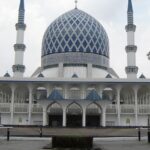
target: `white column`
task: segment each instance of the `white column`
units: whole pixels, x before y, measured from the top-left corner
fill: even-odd
[[[69,85],[64,85],[64,97],[65,99],[69,99]]]
[[[63,69],[64,71],[63,63],[59,63],[59,66],[58,77],[61,78],[63,77]]]
[[[46,126],[47,124],[47,116],[46,107],[43,107],[43,126]]]
[[[88,78],[92,78],[92,64],[88,64],[87,67],[87,76]]]
[[[66,127],[66,108],[63,108],[63,127]]]
[[[97,91],[100,97],[102,98],[103,92],[103,91],[105,87],[100,85],[97,89]]]
[[[105,127],[106,127],[106,107],[104,106],[102,110],[102,126]]]
[[[33,87],[31,85],[28,87],[29,91],[29,105],[28,118],[28,125],[31,125],[31,121],[32,109],[32,97]]]
[[[117,112],[118,126],[122,125],[121,124],[120,119],[120,112],[121,114],[120,107],[120,95],[121,87],[118,87],[116,88],[117,92]]]
[[[13,124],[14,116],[14,103],[15,93],[15,89],[16,89],[14,85],[12,85],[11,88],[12,95],[11,96],[11,109],[10,107],[11,115],[10,124]]]
[[[52,88],[52,85],[48,85],[46,86],[47,92],[47,97],[51,94],[53,86]]]
[[[83,112],[82,116],[83,114],[82,119],[82,127],[86,127],[86,108],[83,108]]]
[[[137,96],[139,87],[138,89],[138,87],[134,87],[133,90],[134,90],[135,102],[135,126],[138,126],[138,97]]]
[[[86,85],[82,85],[81,88],[81,99],[85,99],[86,97]]]

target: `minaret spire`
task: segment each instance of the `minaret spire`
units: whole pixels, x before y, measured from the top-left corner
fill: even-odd
[[[127,16],[128,24],[133,24],[134,23],[133,12],[132,0],[128,0],[128,5]]]
[[[26,28],[26,26],[24,22],[25,11],[24,6],[24,0],[20,0],[19,10],[18,19],[18,23],[16,24],[17,36],[16,44],[14,45],[15,55],[15,60],[14,64],[12,68],[14,73],[14,77],[23,77],[24,72],[25,70],[25,66],[23,65],[24,53],[26,46],[24,44],[24,32]]]
[[[24,6],[24,0],[20,0],[19,12],[18,21],[20,23],[24,23],[24,15],[25,11]]]
[[[75,0],[75,9],[77,9],[78,0]]]
[[[128,0],[128,12],[132,12],[133,13],[132,0]]]
[[[126,33],[127,31],[127,44],[126,48],[127,58],[127,67],[125,68],[127,76],[127,78],[137,78],[138,67],[136,65],[136,56],[137,46],[135,44],[135,40],[134,42],[135,37],[136,25],[135,27],[134,22],[133,11],[132,0],[128,0],[127,18]]]

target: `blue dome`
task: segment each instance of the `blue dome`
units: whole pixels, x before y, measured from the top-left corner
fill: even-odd
[[[95,19],[86,13],[78,9],[74,9],[64,14],[55,20],[48,28],[45,33],[43,38],[42,49],[42,57],[47,56],[53,54],[73,52],[88,53],[93,53],[99,55],[105,56],[105,57],[109,58],[109,42],[108,37],[102,25]]]

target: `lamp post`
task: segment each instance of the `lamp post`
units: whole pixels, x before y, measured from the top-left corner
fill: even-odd
[[[148,141],[150,144],[150,114],[148,114]],[[147,56],[150,61],[150,52],[148,52]]]
[[[150,113],[148,116],[148,143],[150,143]]]

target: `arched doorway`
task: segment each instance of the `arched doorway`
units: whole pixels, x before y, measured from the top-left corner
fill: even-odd
[[[75,103],[73,103],[67,107],[67,112],[66,110],[67,114],[67,127],[82,127],[82,110],[81,106]]]
[[[52,103],[54,104],[50,105],[47,111],[48,115],[48,125],[51,127],[61,127],[62,125],[63,115],[63,111],[61,106],[59,105],[61,104],[56,103]]]
[[[97,127],[101,126],[101,112],[102,114],[101,109],[97,104],[93,103],[89,105],[88,106],[86,109],[86,126],[89,127]]]

